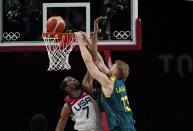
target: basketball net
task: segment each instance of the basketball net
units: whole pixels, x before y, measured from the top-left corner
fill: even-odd
[[[42,36],[44,40],[48,54],[49,60],[49,64],[48,71],[50,71],[55,70],[53,71],[63,70],[65,69],[70,70],[71,68],[70,64],[69,63],[69,55],[72,50],[74,46],[75,40],[75,35],[72,33],[42,33]]]

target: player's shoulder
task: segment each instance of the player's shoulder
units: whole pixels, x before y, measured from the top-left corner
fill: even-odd
[[[90,94],[86,91],[87,90],[82,89],[81,88],[81,92],[83,96],[88,95]]]
[[[125,85],[125,81],[118,78],[116,78],[115,82],[119,84],[121,84]]]
[[[82,98],[89,95],[90,96],[88,92],[83,90],[82,91],[82,97],[81,95]]]
[[[64,99],[65,102],[71,106],[72,106],[81,99],[85,97],[86,96],[88,96],[88,93],[83,90],[81,90],[81,94],[77,97],[73,97],[69,95],[67,95]]]

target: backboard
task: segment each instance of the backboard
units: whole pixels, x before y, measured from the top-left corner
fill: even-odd
[[[77,0],[25,0],[25,2],[21,0],[3,0],[0,4],[0,45],[0,52],[29,51],[39,51],[46,50],[42,37],[42,32],[47,32],[46,27],[46,22],[49,17],[58,15],[64,18],[64,19],[67,24],[65,32],[85,31],[88,37],[92,37],[94,26],[94,21],[97,17],[101,16],[105,16],[105,19],[99,23],[99,39],[98,44],[100,50],[137,50],[141,49],[141,21],[138,17],[138,0],[129,0],[131,1],[123,0],[83,0],[85,1]],[[78,50],[78,46],[75,46],[74,50]]]

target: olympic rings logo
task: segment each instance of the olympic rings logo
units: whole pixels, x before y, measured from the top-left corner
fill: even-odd
[[[10,33],[4,32],[3,34],[3,38],[7,40],[8,41],[13,40],[13,41],[17,40],[20,36],[20,33],[18,32],[13,33],[15,32],[8,32]]]
[[[114,31],[113,36],[117,38],[118,40],[123,39],[124,39],[124,40],[129,38],[131,36],[131,32],[129,31]]]

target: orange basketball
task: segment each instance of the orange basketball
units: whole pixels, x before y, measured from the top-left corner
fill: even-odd
[[[63,18],[59,16],[53,16],[49,18],[46,24],[47,30],[48,32],[53,33],[51,32],[56,32],[61,33],[65,30],[66,24]]]

